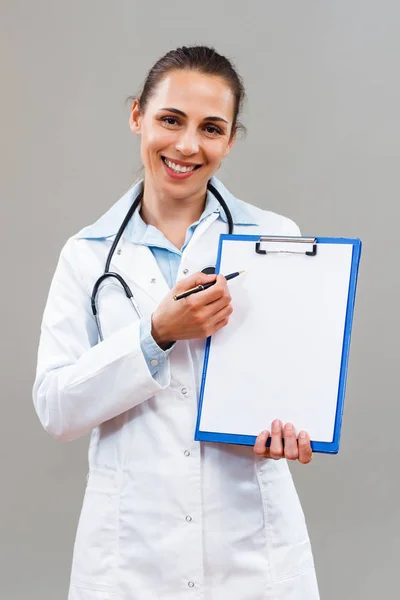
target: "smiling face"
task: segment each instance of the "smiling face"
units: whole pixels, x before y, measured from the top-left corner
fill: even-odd
[[[133,104],[130,119],[131,130],[135,133],[141,135],[141,155],[145,170],[145,187],[148,182],[157,191],[175,198],[183,198],[205,193],[208,180],[218,169],[222,160],[231,150],[236,134],[231,135],[234,110],[234,97],[230,88],[224,80],[219,77],[188,70],[170,71],[158,85],[142,114],[137,99]]]

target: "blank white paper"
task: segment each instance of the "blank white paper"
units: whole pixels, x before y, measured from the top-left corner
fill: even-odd
[[[245,435],[257,435],[264,429],[269,429],[274,418],[294,424],[297,433],[303,429],[308,431],[312,441],[329,442],[333,440],[352,258],[353,244],[318,244],[316,256],[310,257],[303,254],[256,254],[254,241],[223,240],[220,272],[225,274],[242,270],[246,272],[228,283],[232,298],[233,312],[227,325],[212,336],[203,395],[203,401],[199,427],[200,431]],[[293,250],[293,245],[265,244],[265,249],[288,248]],[[299,244],[298,249],[303,250],[304,246]]]

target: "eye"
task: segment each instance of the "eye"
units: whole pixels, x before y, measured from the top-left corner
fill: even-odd
[[[205,131],[206,129],[207,133],[215,135],[220,135],[223,133],[221,129],[219,127],[210,124],[205,126]]]
[[[176,117],[169,116],[165,116],[161,118],[161,121],[166,124],[172,126],[176,124],[177,124],[178,120],[177,121]]]

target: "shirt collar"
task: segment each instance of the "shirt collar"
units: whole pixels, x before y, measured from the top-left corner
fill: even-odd
[[[79,232],[76,237],[79,239],[101,239],[110,237],[116,235],[127,212],[142,188],[143,182],[143,178],[137,182],[104,214],[94,223],[86,227]],[[216,177],[212,177],[210,181],[213,186],[219,191],[226,203],[231,213],[234,225],[258,225],[254,217],[250,212],[246,203],[236,198]],[[207,193],[206,204],[200,220],[202,220],[214,212],[218,212],[223,221],[227,222],[227,218],[223,209],[212,193],[208,189]],[[139,225],[139,232],[144,230],[140,228],[140,221],[132,218],[126,229],[125,238],[131,241],[138,241],[132,238],[137,229],[137,225]]]
[[[153,226],[145,223],[140,214],[140,209],[141,205],[139,205],[132,217],[126,228],[125,235],[127,240],[132,241],[138,244],[151,245],[160,245],[160,240],[163,237],[160,231]],[[215,213],[220,213],[220,205],[213,194],[207,191],[206,203],[202,214],[198,220],[191,225],[192,230],[200,223],[212,214]],[[165,239],[165,243],[174,251],[173,245]]]

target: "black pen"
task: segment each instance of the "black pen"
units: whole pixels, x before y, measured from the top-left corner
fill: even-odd
[[[210,282],[203,285],[201,284],[195,287],[190,289],[183,293],[178,295],[174,295],[173,297],[175,301],[182,299],[192,294],[199,292],[208,288],[212,286],[216,283],[216,279],[215,281]],[[242,273],[244,273],[243,269],[242,271],[232,273],[225,276],[225,279],[228,280],[232,279],[238,276]]]

